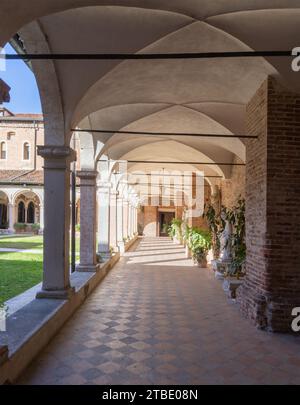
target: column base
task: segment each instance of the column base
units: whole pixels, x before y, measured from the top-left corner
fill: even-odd
[[[125,245],[124,241],[120,241],[122,242],[118,242],[118,245],[120,254],[126,253],[125,252]]]
[[[75,292],[75,288],[73,287],[69,287],[69,288],[62,290],[45,290],[43,289],[39,291],[36,295],[36,298],[39,299],[59,299],[66,300],[70,298]]]
[[[92,265],[88,265],[80,264],[76,266],[76,271],[79,272],[97,272],[100,268],[100,264]]]
[[[112,256],[111,252],[97,252],[97,256],[100,257],[100,263],[104,263],[105,261],[110,260]]]

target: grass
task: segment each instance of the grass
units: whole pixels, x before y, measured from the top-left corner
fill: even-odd
[[[12,236],[8,237],[0,238],[0,248],[4,248],[25,249],[23,250],[29,249],[42,250],[43,248],[43,237],[42,235],[36,236],[22,236],[16,235],[18,236]],[[76,240],[76,252],[79,252],[79,237],[77,237]],[[70,245],[71,247],[71,243],[70,241]]]
[[[22,249],[26,250],[30,249],[41,250],[41,253],[11,252],[0,252],[0,304],[17,295],[18,295],[37,284],[42,280],[43,259],[42,248],[43,250],[43,236],[16,236],[0,238],[0,248],[7,248]],[[76,260],[79,261],[79,237],[76,240]]]
[[[37,284],[42,280],[43,255],[26,253],[6,252],[0,252],[0,304],[11,298],[23,292]]]
[[[0,248],[6,248],[25,249],[38,249],[42,250],[43,248],[43,237],[41,236],[11,236],[9,237],[1,238],[0,241]]]

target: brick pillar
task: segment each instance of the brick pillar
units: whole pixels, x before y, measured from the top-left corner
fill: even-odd
[[[289,92],[279,87],[273,79],[268,78],[254,96],[247,107],[247,133],[258,135],[260,139],[254,140],[248,140],[246,146],[247,153],[246,178],[246,230],[247,260],[246,264],[247,274],[245,282],[238,291],[238,300],[242,312],[248,317],[259,327],[274,331],[291,332],[291,313],[293,308],[300,305],[300,166],[300,95]]]

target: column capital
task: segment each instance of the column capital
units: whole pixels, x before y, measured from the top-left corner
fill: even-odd
[[[50,145],[37,145],[37,154],[45,159],[45,169],[64,169],[67,167],[66,162],[71,162],[76,160],[76,153],[73,149],[68,146]]]
[[[80,180],[85,180],[96,179],[97,175],[98,177],[98,173],[97,171],[89,170],[81,170],[76,172],[76,176],[80,178]]]
[[[91,186],[95,187],[96,185],[96,180],[98,173],[97,171],[81,170],[76,172],[76,176],[80,179],[80,187]]]

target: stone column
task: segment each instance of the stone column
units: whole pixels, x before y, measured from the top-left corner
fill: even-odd
[[[134,207],[134,234],[137,234],[137,207]]]
[[[117,234],[117,191],[111,189],[110,194],[110,246],[113,247],[114,251],[118,251]]]
[[[99,267],[96,256],[96,180],[98,172],[90,170],[83,170],[76,173],[80,180],[80,207],[81,205],[80,214],[80,263],[75,270],[82,272],[95,272]]]
[[[39,216],[40,230],[42,231],[44,228],[44,206],[45,205],[41,204],[39,206]]]
[[[15,212],[16,208],[14,204],[10,203],[8,205],[8,223],[9,227],[8,228],[9,232],[13,233],[14,231],[14,223],[16,222],[15,219]]]
[[[129,202],[128,205],[128,234],[130,240],[132,237],[132,209],[131,202]]]
[[[247,133],[251,135],[257,135],[259,139],[247,140],[246,149],[246,238],[247,251],[246,268],[247,275],[242,285],[237,291],[237,297],[241,310],[256,326],[272,331],[291,332],[292,314],[293,307],[300,307],[300,251],[299,247],[300,235],[300,165],[299,161],[300,151],[299,123],[300,111],[300,95],[281,88],[273,79],[268,78],[262,85],[247,106]]]
[[[43,279],[42,290],[37,293],[37,298],[48,298],[67,299],[74,290],[70,286],[69,249],[70,217],[70,162],[76,160],[76,153],[68,146],[46,146],[38,146],[38,154],[44,158],[44,204],[45,210],[44,233],[44,248]]]
[[[132,204],[131,209],[131,224],[132,222],[131,229],[131,234],[133,238],[135,231],[134,227],[135,217],[135,208]]]
[[[101,256],[105,261],[111,257],[110,248],[110,185],[106,184],[99,187],[98,192],[98,252]]]
[[[125,238],[129,237],[128,226],[128,206],[129,204],[127,200],[123,200],[123,233]]]
[[[124,253],[124,244],[124,230],[123,211],[123,199],[118,197],[117,200],[117,241],[120,252],[120,253]]]

